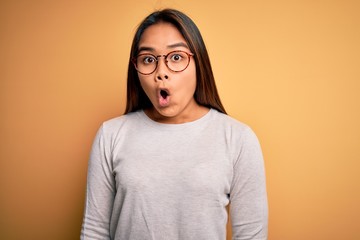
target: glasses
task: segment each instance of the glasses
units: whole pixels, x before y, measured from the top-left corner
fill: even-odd
[[[158,62],[160,57],[164,57],[166,66],[173,72],[181,72],[185,70],[189,65],[191,56],[194,56],[194,54],[179,50],[170,52],[165,55],[155,55],[147,53],[140,54],[132,59],[132,61],[136,69],[139,73],[144,75],[148,75],[152,74],[156,70],[158,66]]]

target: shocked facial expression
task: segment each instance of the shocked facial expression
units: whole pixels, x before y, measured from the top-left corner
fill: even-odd
[[[194,98],[194,94],[196,87],[196,66],[191,52],[185,40],[176,27],[169,23],[160,22],[149,27],[145,30],[139,43],[139,53],[137,59],[138,76],[142,87],[154,107],[146,112],[150,117],[159,122],[176,123],[185,122],[190,120],[200,106],[196,102]],[[143,64],[141,70],[139,64]],[[186,67],[183,71],[178,71],[182,69]],[[139,72],[144,69],[143,73]]]

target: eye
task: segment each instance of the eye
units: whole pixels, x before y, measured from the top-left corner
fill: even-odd
[[[154,56],[150,55],[144,55],[140,57],[140,63],[147,65],[147,64],[151,64],[155,62],[156,62],[156,58]]]
[[[172,54],[169,56],[171,61],[174,62],[181,62],[179,61],[183,60],[184,57],[182,53],[176,53]]]

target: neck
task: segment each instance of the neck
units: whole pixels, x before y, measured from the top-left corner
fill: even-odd
[[[192,111],[189,113],[185,114],[181,114],[181,116],[164,116],[162,115],[154,108],[145,109],[144,111],[147,116],[151,119],[156,122],[167,124],[180,124],[194,121],[199,119],[208,113],[210,109],[206,107],[199,105],[198,105],[197,109]]]

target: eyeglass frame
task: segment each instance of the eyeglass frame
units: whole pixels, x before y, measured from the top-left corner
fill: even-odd
[[[137,56],[132,58],[131,61],[134,65],[135,68],[137,72],[143,75],[150,75],[155,72],[158,67],[159,58],[162,57],[164,57],[166,67],[171,71],[174,72],[182,72],[185,70],[186,70],[190,63],[191,59],[191,57],[195,55],[196,54],[185,52],[187,51],[179,50],[175,50],[163,55],[156,55],[149,53],[138,54]],[[170,54],[180,52],[185,53],[188,57],[189,59],[187,64],[183,70],[176,71],[172,69],[168,66],[168,62],[167,58]],[[137,66],[137,62],[136,62],[138,57],[145,55],[150,55],[154,57],[156,61],[156,65],[153,71],[149,73],[143,73],[138,70]]]

